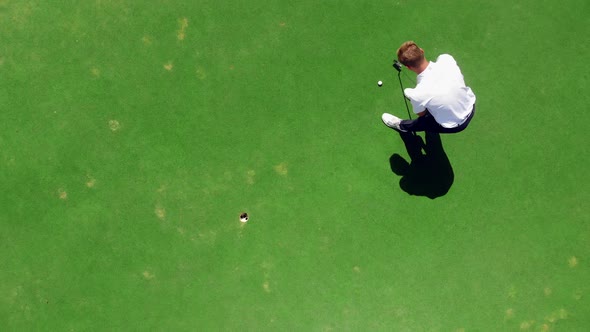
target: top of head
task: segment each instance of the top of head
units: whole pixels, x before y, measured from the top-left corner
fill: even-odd
[[[425,61],[424,52],[415,42],[411,41],[406,41],[401,45],[397,51],[397,58],[401,63],[407,67],[417,67]]]

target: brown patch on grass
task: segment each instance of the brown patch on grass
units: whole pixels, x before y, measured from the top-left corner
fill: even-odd
[[[572,268],[576,267],[578,264],[579,263],[577,258],[574,256],[573,256],[568,259],[568,265]]]
[[[165,63],[163,66],[165,70],[170,71],[172,70],[174,66],[172,61],[168,61],[170,62]]]
[[[541,330],[545,332],[549,331],[550,329],[550,325],[546,323],[545,323],[541,326]]]
[[[178,40],[184,40],[186,36],[186,29],[188,26],[188,20],[187,18],[183,18],[178,20],[180,27],[178,31],[177,32],[177,36]]]
[[[283,162],[275,166],[274,167],[275,172],[280,175],[285,176],[288,174],[288,166],[286,162]]]
[[[569,313],[564,309],[562,308],[558,310],[551,313],[550,315],[545,318],[546,321],[552,324],[560,320],[564,320],[568,318],[569,317]]]
[[[361,269],[359,268],[361,267],[355,266],[354,265],[353,270],[355,273],[360,273]]]
[[[146,35],[142,37],[142,43],[147,46],[151,45],[152,43],[152,38]]]
[[[147,270],[142,273],[143,277],[147,280],[151,280],[155,278],[155,275]]]
[[[255,182],[255,178],[256,172],[253,170],[248,170],[246,175],[247,177],[247,179],[246,180],[249,185],[253,185]]]
[[[199,66],[196,70],[196,75],[199,80],[205,80],[207,78],[207,74],[204,68]]]
[[[534,320],[529,320],[531,321],[525,321],[521,322],[520,327],[521,330],[528,330],[534,326],[535,322]]]
[[[165,208],[164,208],[160,206],[156,206],[154,212],[156,215],[160,220],[164,220],[166,216],[166,213]]]
[[[93,76],[96,77],[100,77],[101,72],[99,71],[101,70],[95,67],[92,67],[90,71]]]
[[[513,286],[512,285],[509,289],[508,294],[508,298],[512,298],[511,299],[516,297],[517,293],[516,288]]]
[[[545,296],[550,296],[552,293],[552,289],[550,287],[546,287],[545,289],[544,287],[544,292]]]
[[[510,308],[505,311],[505,319],[512,319],[514,316],[514,310],[511,308]]]
[[[573,298],[576,300],[581,300],[582,298],[582,291],[579,290],[577,291],[573,294]]]
[[[285,27],[286,26],[286,22],[280,22],[279,25],[281,27]]]
[[[121,129],[121,124],[116,120],[109,120],[108,124],[111,131],[115,132]]]
[[[87,177],[86,186],[89,188],[93,188],[96,184],[96,179],[95,179],[92,177],[88,175]]]
[[[270,288],[270,284],[268,280],[264,282],[262,286],[263,286],[263,288],[266,293],[270,293],[271,292]]]
[[[58,194],[59,199],[64,200],[66,200],[68,196],[66,191],[64,189],[60,188],[59,188],[57,192]]]

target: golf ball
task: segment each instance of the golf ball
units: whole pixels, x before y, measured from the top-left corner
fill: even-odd
[[[378,81],[377,83],[379,87],[381,87],[383,83],[382,81]]]
[[[244,212],[245,213],[241,213],[240,216],[240,221],[245,223],[246,222],[247,222],[249,218],[248,214]]]

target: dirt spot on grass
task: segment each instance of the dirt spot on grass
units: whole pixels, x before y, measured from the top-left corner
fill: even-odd
[[[517,293],[516,288],[513,286],[511,286],[508,291],[507,297],[512,299],[516,297]]]
[[[573,298],[578,301],[582,299],[583,295],[582,296],[582,291],[579,290],[577,291],[573,294]]]
[[[96,77],[100,77],[101,72],[99,71],[101,70],[95,67],[93,67],[93,69],[92,67],[90,71],[92,75],[92,76]]]
[[[547,295],[547,297],[551,295],[552,293],[552,289],[550,287],[546,287],[545,289],[544,287],[544,293],[546,297]]]
[[[547,322],[552,324],[555,323],[560,320],[564,320],[568,318],[569,317],[569,313],[564,309],[562,308],[553,312],[544,319],[547,321]]]
[[[94,177],[88,176],[87,177],[86,186],[89,188],[94,188],[96,184],[96,179],[92,178]]]
[[[255,182],[255,178],[256,172],[253,170],[248,170],[246,176],[246,180],[249,185],[253,185]]]
[[[155,278],[155,275],[149,271],[148,272],[147,270],[142,273],[143,277],[147,280],[151,280]]]
[[[576,267],[578,264],[579,263],[577,258],[574,256],[573,256],[568,259],[568,265],[572,268]]]
[[[121,124],[116,120],[109,120],[108,125],[111,131],[115,132],[120,130],[121,128]]]
[[[67,200],[68,195],[66,191],[62,188],[59,188],[57,192],[58,194],[59,199],[63,200]]]
[[[166,216],[166,212],[165,208],[164,208],[160,206],[156,206],[154,212],[156,215],[160,220],[164,220]]]
[[[172,70],[174,66],[172,61],[168,61],[170,62],[165,63],[163,66],[165,70],[170,71]]]
[[[197,67],[196,71],[196,75],[199,80],[205,80],[207,78],[207,74],[204,68],[202,67]]]
[[[270,285],[269,281],[268,280],[264,282],[262,286],[263,286],[263,290],[267,293],[270,293],[271,292]]]
[[[354,265],[353,270],[355,273],[360,273],[361,271],[360,267],[356,266],[355,267]]]
[[[152,38],[146,35],[142,37],[142,43],[147,46],[151,45],[152,43]]]
[[[545,332],[550,330],[550,325],[546,323],[544,323],[541,327],[541,331]]]
[[[512,319],[514,316],[514,310],[511,308],[510,308],[505,311],[505,319]]]
[[[288,166],[286,162],[283,162],[273,167],[276,173],[282,176],[286,176],[288,173]]]
[[[528,330],[530,329],[534,326],[535,322],[534,320],[529,320],[531,321],[525,321],[521,322],[520,327],[521,330]]]
[[[186,36],[186,30],[188,26],[188,20],[187,18],[183,18],[178,20],[180,27],[178,31],[177,32],[177,36],[178,40],[184,40]]]

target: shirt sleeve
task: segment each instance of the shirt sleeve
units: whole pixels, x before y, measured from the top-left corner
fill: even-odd
[[[417,92],[416,89],[408,88],[404,90],[404,92],[405,96],[409,98],[412,105],[413,111],[416,115],[417,114],[424,112],[426,109],[419,97]]]
[[[457,65],[455,60],[451,55],[447,54],[442,54],[437,58],[436,62],[445,64],[455,66]]]

